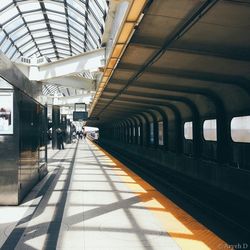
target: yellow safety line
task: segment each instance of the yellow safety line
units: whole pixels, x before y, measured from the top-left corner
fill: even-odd
[[[144,203],[145,207],[151,211],[158,219],[168,234],[174,239],[181,249],[186,250],[229,249],[233,249],[233,248],[204,226],[182,209],[175,204],[169,199],[156,190],[156,189],[128,168],[118,160],[102,148],[99,145],[95,144],[98,148],[114,162],[116,166],[124,171],[128,176],[120,176],[120,177],[130,189],[139,194],[138,196],[140,200]],[[134,181],[134,184],[131,184],[131,181]],[[119,176],[119,173],[116,174]]]

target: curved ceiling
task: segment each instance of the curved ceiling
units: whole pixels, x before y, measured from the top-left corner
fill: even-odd
[[[100,91],[100,97],[92,108],[90,125],[106,126],[113,122],[125,120],[153,107],[163,108],[170,107],[175,109],[180,113],[183,120],[191,120],[197,117],[221,117],[226,114],[230,117],[240,114],[249,114],[250,100],[249,96],[250,92],[249,82],[250,78],[250,31],[249,27],[250,11],[250,5],[248,0],[197,0],[193,1],[185,0],[155,0],[148,2],[147,8],[144,9],[143,17],[134,31],[133,35],[116,67],[109,76],[108,82],[104,89]]]
[[[53,61],[57,60],[95,49],[100,47],[101,39],[104,29],[104,24],[107,13],[107,2],[104,0],[18,0],[1,0],[0,11],[0,41],[1,49],[13,62],[20,57],[28,58],[45,56],[49,61]]]

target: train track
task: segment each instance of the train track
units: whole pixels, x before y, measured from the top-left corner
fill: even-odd
[[[183,176],[176,176],[176,173],[166,170],[164,173],[161,166],[157,166],[155,163],[151,163],[147,160],[139,159],[110,147],[110,145],[100,144],[103,148],[148,182],[182,208],[203,224],[230,244],[234,245],[240,243],[247,243],[250,248],[249,211],[249,204],[239,198],[234,198],[233,202],[229,197],[225,198],[225,194],[217,190],[204,187]]]

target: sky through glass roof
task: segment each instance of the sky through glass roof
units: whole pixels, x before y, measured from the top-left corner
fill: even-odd
[[[51,61],[57,60],[95,49],[99,48],[101,43],[101,38],[104,31],[104,24],[107,13],[107,2],[104,0],[1,0],[0,7],[0,44],[2,52],[6,54],[10,59],[14,61],[22,56],[28,58],[46,56]]]

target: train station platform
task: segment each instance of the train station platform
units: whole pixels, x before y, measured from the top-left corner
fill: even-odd
[[[61,249],[102,250],[128,249],[137,250],[141,249],[154,250],[179,249],[197,250],[206,249],[227,249],[231,248],[226,243],[180,208],[116,159],[87,139],[72,144],[68,144],[64,150],[48,150],[49,164],[49,173],[31,192],[19,206],[0,206],[0,249]]]

